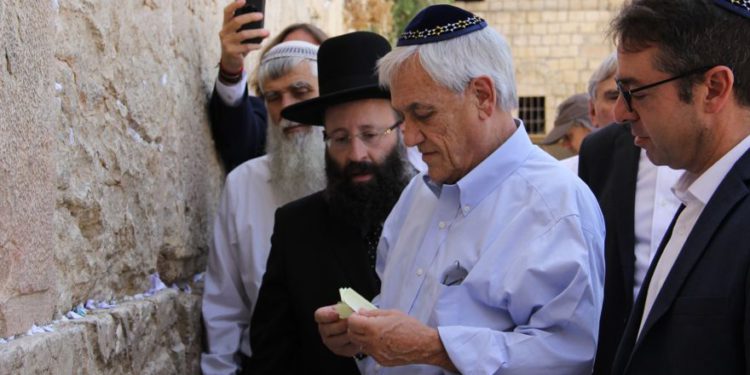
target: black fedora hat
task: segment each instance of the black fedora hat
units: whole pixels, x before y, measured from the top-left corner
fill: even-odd
[[[346,34],[328,39],[322,43],[318,51],[318,79],[320,96],[286,107],[282,112],[283,117],[296,122],[315,125],[323,125],[325,110],[330,106],[356,100],[372,98],[390,98],[390,92],[381,88],[378,83],[378,78],[376,70],[377,61],[391,50],[391,46],[387,40],[378,34],[360,31]]]

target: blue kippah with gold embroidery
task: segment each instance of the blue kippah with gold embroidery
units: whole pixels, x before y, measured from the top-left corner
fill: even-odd
[[[483,29],[487,26],[486,21],[463,9],[454,6],[443,4],[428,6],[418,13],[409,23],[397,41],[397,46],[405,46],[431,43],[445,40],[453,38]]]
[[[750,18],[750,0],[714,0],[714,3],[719,6],[734,13],[735,13],[747,18]]]

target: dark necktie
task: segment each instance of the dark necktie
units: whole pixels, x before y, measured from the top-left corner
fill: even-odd
[[[382,230],[382,224],[377,224],[365,237],[366,243],[367,259],[370,271],[376,281],[379,290],[380,283],[379,279],[375,270],[376,264],[377,248],[380,237]]]

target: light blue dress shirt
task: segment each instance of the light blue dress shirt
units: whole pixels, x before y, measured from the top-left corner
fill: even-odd
[[[423,175],[416,176],[406,188],[385,223],[378,250],[377,270],[382,280],[381,294],[374,301],[380,308],[401,310],[429,326],[436,328],[452,362],[462,374],[590,374],[596,349],[599,318],[603,299],[604,262],[603,257],[605,226],[596,199],[582,181],[551,157],[531,143],[521,123],[517,121],[518,130],[496,151],[454,185],[437,185]],[[369,358],[360,362],[360,369],[367,374],[442,374],[442,368],[423,365],[382,368]]]

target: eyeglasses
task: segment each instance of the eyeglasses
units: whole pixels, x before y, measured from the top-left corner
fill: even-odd
[[[372,148],[377,147],[380,143],[383,137],[393,132],[398,126],[402,124],[403,120],[398,120],[396,123],[382,130],[372,129],[366,130],[354,135],[350,135],[344,131],[338,131],[331,135],[324,132],[324,139],[327,147],[333,151],[343,151],[349,149],[354,138],[357,138],[364,143],[367,147]]]
[[[688,71],[684,73],[650,84],[633,89],[625,89],[621,80],[616,80],[616,84],[618,90],[625,100],[626,105],[629,112],[633,112],[632,99],[633,94],[648,89],[676,80],[687,77],[691,75],[699,73],[703,73],[714,67],[715,65],[706,66]]]

